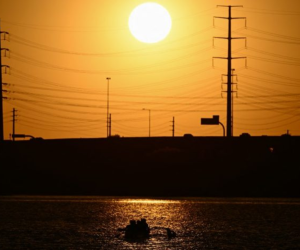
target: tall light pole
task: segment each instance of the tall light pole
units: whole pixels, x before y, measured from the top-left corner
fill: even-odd
[[[107,80],[107,137],[108,137],[110,136],[109,131],[110,131],[109,126],[109,80],[112,78],[108,77],[106,78]]]
[[[149,138],[151,135],[151,111],[152,110],[148,109],[143,108],[143,110],[148,110],[149,112]]]

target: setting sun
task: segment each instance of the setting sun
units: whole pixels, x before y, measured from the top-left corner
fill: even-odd
[[[171,29],[172,23],[171,18],[168,12],[165,8],[160,5],[156,3],[145,3],[136,7],[131,13],[129,19],[129,28],[133,36],[138,40],[145,43],[155,43],[160,41],[164,39],[169,33]]]

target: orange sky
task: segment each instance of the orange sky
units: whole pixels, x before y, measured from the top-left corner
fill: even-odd
[[[244,40],[233,40],[233,56],[247,57],[247,69],[244,60],[233,60],[233,66],[237,75],[234,99],[233,135],[238,136],[244,132],[254,135],[281,135],[288,130],[293,135],[300,135],[300,49],[299,23],[300,19],[300,0],[275,1],[271,0],[257,1],[250,0],[232,1],[227,0],[197,1],[192,0],[178,1],[170,0],[154,1],[163,5],[170,13],[173,23],[169,36],[161,42],[154,44],[141,43],[132,36],[127,25],[130,13],[137,5],[147,1],[135,0],[114,0],[110,1],[94,0],[54,0],[50,1],[30,0],[0,0],[1,31],[9,32],[9,41],[2,41],[2,47],[11,50],[7,58],[2,50],[2,64],[10,66],[9,74],[3,74],[3,89],[8,91],[3,94],[7,99],[3,100],[4,128],[4,139],[9,139],[12,132],[12,109],[17,109],[16,133],[46,138],[77,138],[106,137],[107,97],[107,77],[111,78],[109,85],[110,112],[112,117],[112,135],[118,134],[125,137],[148,136],[149,129],[148,124],[149,112],[143,108],[151,110],[151,136],[171,136],[173,116],[175,121],[175,137],[189,132],[195,136],[223,136],[222,126],[200,126],[200,118],[220,115],[220,120],[226,127],[226,85],[222,83],[221,74],[227,74],[227,60],[214,60],[214,68],[212,64],[212,57],[227,57],[227,40],[215,39],[213,43],[213,36],[227,36],[227,20],[216,19],[213,27],[213,16],[228,16],[228,8],[217,8],[218,4],[243,5],[243,8],[234,8],[232,12],[233,17],[247,17],[247,29],[245,29],[243,20],[233,20],[233,36],[247,37],[247,49]]]

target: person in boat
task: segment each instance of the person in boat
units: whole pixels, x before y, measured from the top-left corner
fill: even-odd
[[[144,231],[147,237],[149,236],[150,232],[150,228],[147,223],[146,220],[147,219],[142,218],[141,220],[141,224]]]
[[[125,228],[125,237],[128,238],[133,238],[148,237],[150,232],[150,230],[148,224],[147,224],[145,219],[141,219],[140,221],[130,220],[130,224]]]
[[[137,224],[135,220],[130,220],[130,221],[129,225],[126,226],[125,231],[132,231],[132,232],[136,231],[137,227]]]
[[[130,224],[126,226],[125,231],[125,237],[130,238],[131,238],[136,234],[137,228],[137,224],[135,220],[130,220]]]
[[[142,230],[149,233],[150,231],[150,229],[147,223],[145,218],[142,218],[141,221],[140,225]]]

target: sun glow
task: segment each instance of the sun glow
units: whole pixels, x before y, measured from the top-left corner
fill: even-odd
[[[167,37],[171,29],[172,25],[171,17],[166,9],[162,6],[156,3],[148,2],[150,3],[145,3],[138,6],[131,12],[129,19],[129,28],[133,36],[138,40],[145,43],[155,43],[160,41]]]

